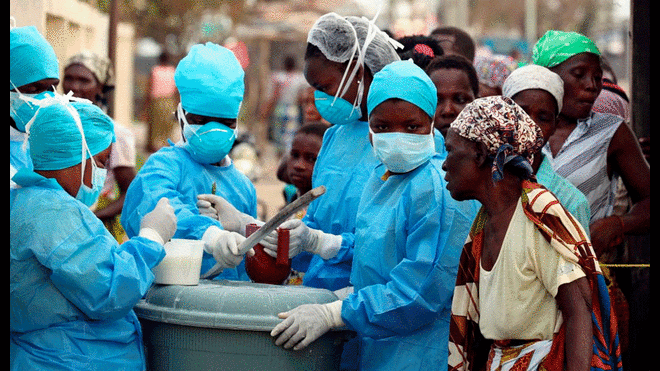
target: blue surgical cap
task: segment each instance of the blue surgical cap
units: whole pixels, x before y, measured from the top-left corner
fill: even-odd
[[[193,46],[187,56],[182,59],[177,66],[174,79],[180,95],[182,108],[186,111],[194,114],[213,117],[235,119],[238,115],[244,93],[244,70],[231,50],[209,42],[203,45],[199,44]]]
[[[416,105],[433,118],[436,109],[437,101],[437,89],[427,74],[419,67],[410,60],[392,62],[387,65],[381,70],[375,74],[371,83],[367,99],[367,107],[369,115],[374,108],[386,100],[394,98],[400,99]]]
[[[10,90],[16,89],[25,85],[49,78],[55,78],[59,79],[59,63],[53,48],[37,30],[34,26],[23,27],[10,29]]]
[[[90,101],[82,102],[58,103],[47,105],[40,108],[34,122],[29,128],[29,135],[30,153],[35,170],[58,170],[70,167],[81,163],[82,159],[82,143],[80,130],[71,111],[72,107],[78,114],[84,131],[86,142],[92,156],[96,155],[106,149],[115,141],[114,126],[112,119]],[[85,153],[85,158],[89,158],[89,153]]]

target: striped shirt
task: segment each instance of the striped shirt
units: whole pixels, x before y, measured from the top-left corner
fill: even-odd
[[[550,161],[555,171],[575,185],[588,199],[591,211],[591,222],[612,215],[613,207],[619,174],[614,173],[611,179],[607,172],[607,158],[608,150],[612,137],[623,121],[621,117],[609,114],[592,112],[589,118],[579,120],[576,127],[571,133],[555,156],[553,157],[548,143],[544,146],[543,153]]]

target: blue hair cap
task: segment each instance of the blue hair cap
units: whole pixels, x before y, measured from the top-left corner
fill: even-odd
[[[226,48],[207,41],[207,44],[198,44],[193,46],[187,56],[180,61],[175,72],[175,83],[180,94],[182,108],[187,112],[204,116],[233,119],[237,118],[244,95],[244,71],[233,52]]]
[[[375,74],[371,83],[367,99],[367,106],[368,112],[370,115],[374,108],[386,100],[394,98],[404,100],[417,106],[432,118],[434,116],[437,104],[437,89],[428,75],[418,66],[409,60],[393,62],[387,65],[381,70]]]

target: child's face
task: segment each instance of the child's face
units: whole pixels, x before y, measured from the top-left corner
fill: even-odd
[[[409,102],[397,99],[389,99],[376,106],[372,111],[369,118],[369,124],[371,129],[374,133],[397,132],[416,134],[430,134],[432,130],[432,119],[420,108]]]
[[[430,75],[430,77],[437,89],[437,94],[438,100],[434,120],[435,127],[446,137],[447,131],[450,125],[466,105],[475,99],[470,83],[468,75],[463,71],[458,69],[443,69],[434,70]]]
[[[287,175],[292,184],[302,193],[306,192],[312,188],[312,174],[315,162],[322,143],[322,138],[312,134],[298,134],[294,137],[287,162]]]

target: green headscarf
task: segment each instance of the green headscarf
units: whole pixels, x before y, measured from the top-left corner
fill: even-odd
[[[583,35],[575,32],[569,32],[550,30],[545,33],[534,46],[532,58],[532,64],[543,66],[550,68],[560,64],[569,58],[575,55],[586,52],[595,54],[600,56],[601,54],[597,47],[590,39]]]

